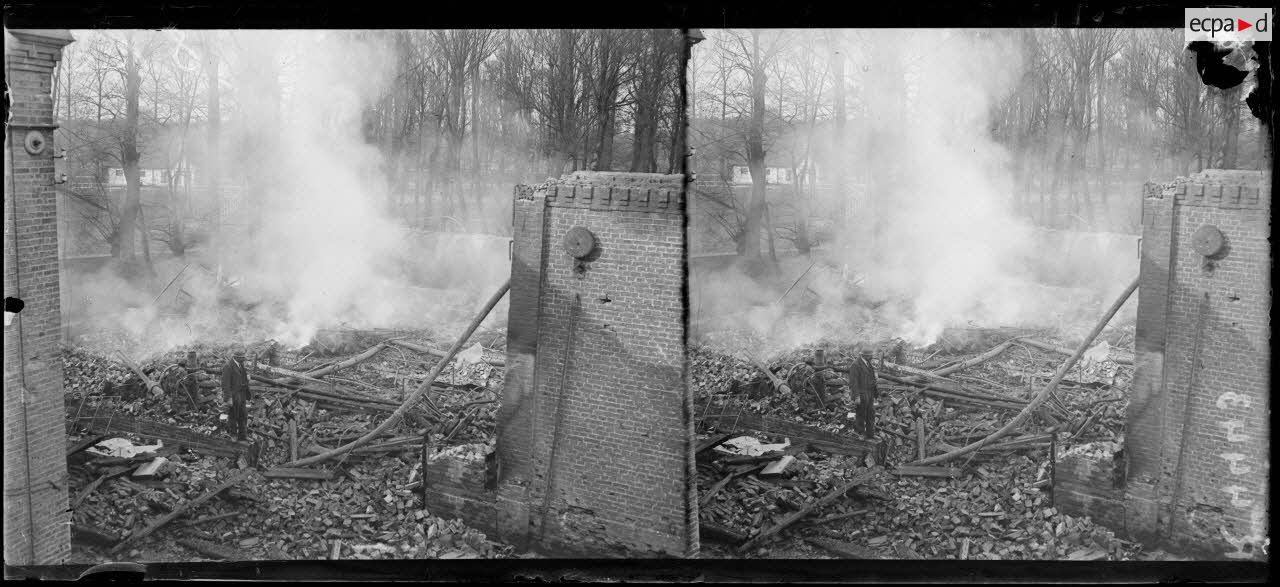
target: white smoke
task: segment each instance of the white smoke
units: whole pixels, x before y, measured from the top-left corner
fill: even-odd
[[[356,328],[397,327],[451,330],[451,325],[470,316],[509,274],[506,239],[474,234],[424,240],[413,236],[389,208],[389,188],[382,170],[384,155],[362,135],[362,115],[391,85],[393,57],[382,45],[343,31],[226,31],[230,85],[224,103],[225,129],[234,153],[223,153],[223,186],[247,175],[244,165],[258,166],[270,179],[260,194],[250,184],[207,247],[192,252],[186,260],[205,269],[188,269],[165,297],[168,301],[180,290],[189,302],[184,314],[167,316],[153,303],[154,288],[130,287],[104,273],[81,289],[118,292],[123,299],[101,305],[112,323],[140,342],[136,354],[151,354],[194,342],[231,342],[243,344],[272,339],[290,348],[306,345],[321,328],[339,326]],[[167,261],[156,264],[162,282],[177,274],[183,263]],[[264,73],[257,48],[275,58],[277,77]],[[505,302],[491,314],[486,324],[500,324],[505,318]],[[227,284],[233,284],[238,304],[227,303]],[[263,89],[279,88],[279,102]],[[257,223],[256,235],[248,236],[247,226]]]
[[[1006,165],[1008,153],[991,138],[991,110],[1010,88],[1019,69],[1017,55],[996,42],[945,31],[915,31],[912,46],[922,51],[914,72],[915,102],[901,120],[872,117],[869,124],[884,135],[898,135],[902,170],[897,191],[873,194],[879,200],[888,220],[873,259],[854,253],[857,263],[868,275],[868,281],[914,303],[898,334],[909,341],[921,344],[932,342],[946,325],[965,319],[987,322],[1008,320],[1016,312],[1015,303],[998,295],[1021,268],[1008,265],[1011,255],[1025,247],[1027,225],[1008,210],[1014,187]],[[892,43],[891,31],[871,32],[870,43]],[[877,96],[881,100],[901,99],[893,96]],[[887,122],[892,127],[875,128]]]
[[[752,291],[762,289],[733,268],[695,276],[694,305],[705,315],[721,315],[704,326],[739,326],[767,337],[772,348],[786,348],[828,339],[901,338],[920,346],[931,344],[948,326],[1045,326],[1073,330],[1084,318],[1094,316],[1102,292],[1119,292],[1136,273],[1136,249],[1120,256],[1094,255],[1095,274],[1066,276],[1054,266],[1067,260],[1068,251],[1043,250],[1041,234],[1012,210],[1017,188],[1010,163],[1018,156],[995,141],[993,114],[1023,73],[1017,40],[999,31],[861,30],[840,32],[842,46],[852,48],[848,64],[851,92],[866,110],[851,115],[844,149],[837,149],[834,163],[858,175],[875,177],[863,194],[850,189],[838,207],[852,211],[848,224],[833,227],[833,242],[812,258],[782,258],[781,286],[790,285],[816,259],[823,258],[789,296],[811,295],[818,306],[805,316]],[[876,61],[891,51],[902,72]],[[886,72],[903,78],[899,88],[884,83]],[[853,281],[864,305],[845,296]],[[1117,283],[1103,282],[1118,275]]]

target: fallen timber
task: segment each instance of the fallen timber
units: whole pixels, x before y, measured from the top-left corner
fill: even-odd
[[[1041,341],[1033,339],[1020,339],[1018,342],[1025,345],[1060,354],[1070,356],[1074,353],[1073,349],[1054,345]],[[1118,364],[1127,365],[1134,365],[1134,360],[1130,357],[1111,357],[1110,360]]]
[[[92,526],[81,524],[72,524],[71,533],[73,542],[83,543],[109,547],[117,544],[120,540],[119,536]]]
[[[117,354],[123,364],[141,380],[146,390],[154,396],[163,396],[164,392],[160,385],[146,375],[138,365],[129,359],[122,353],[117,350]]]
[[[90,436],[72,446],[67,452],[67,457],[70,457],[79,453],[91,447],[108,438],[108,436],[103,434],[91,434]]]
[[[329,391],[311,384],[299,384],[275,380],[255,374],[250,376],[252,380],[265,385],[251,385],[249,389],[256,394],[263,393],[284,393],[295,398],[319,403],[328,408],[350,411],[359,411],[375,414],[392,414],[401,404],[393,401],[359,394],[355,394],[344,388],[338,388],[334,391]],[[451,390],[447,385],[433,384],[431,389],[439,393]],[[208,387],[217,387],[216,383]]]
[[[935,370],[929,373],[933,376],[943,377],[951,374],[977,365],[992,359],[998,356],[1011,346],[1012,343],[1020,338],[1014,338],[1014,339],[1004,342],[983,353],[972,358],[958,363],[954,365]]]
[[[879,372],[878,377],[892,383],[917,387],[921,389],[924,395],[935,398],[1016,411],[1023,409],[1030,402],[1014,398],[1003,398],[995,396],[989,396],[958,388],[931,383],[918,382]]]
[[[202,495],[175,508],[169,513],[161,517],[146,527],[132,534],[111,548],[112,553],[118,552],[127,546],[149,535],[171,521],[186,513],[186,512],[236,485],[255,472],[255,469],[245,469]]]
[[[720,525],[704,521],[699,523],[700,529],[700,538],[706,540],[713,540],[722,542],[735,546],[747,540],[747,536],[730,528]]]
[[[433,348],[397,339],[393,339],[386,342],[411,350],[412,350],[440,358],[446,356],[447,352],[437,350]],[[482,361],[492,366],[501,367],[505,367],[505,359],[499,358],[491,358],[486,356]]]
[[[180,446],[200,452],[220,456],[234,458],[247,454],[251,444],[197,433],[182,427],[133,417],[124,413],[96,414],[92,416],[76,415],[77,406],[69,403],[66,407],[68,418],[73,424],[87,428],[89,434],[130,434],[142,437],[157,438],[170,446]]]
[[[74,509],[87,497],[95,491],[100,486],[104,483],[111,480],[128,474],[132,470],[128,467],[120,467],[99,476],[86,487],[71,501],[70,508]]]
[[[705,507],[718,492],[726,487],[736,479],[743,476],[754,473],[762,469],[766,466],[763,462],[754,466],[749,466],[733,472],[731,472],[721,479],[706,492],[702,496],[700,500],[700,507]]]
[[[791,392],[790,387],[780,378],[775,374],[764,364],[753,356],[748,356],[749,362],[765,375],[772,385],[774,389],[782,393],[787,394]]]
[[[236,557],[236,552],[232,549],[217,544],[209,541],[196,538],[181,538],[176,540],[177,543],[198,553],[206,557],[223,560],[229,560]]]
[[[1105,313],[1069,358],[1058,368],[1053,377],[1021,411],[1009,422],[982,440],[950,451],[944,454],[918,460],[908,465],[930,465],[942,463],[982,448],[1007,435],[1020,426],[1042,405],[1046,402],[1068,372],[1085,353],[1096,338],[1139,286],[1140,280],[1136,277]]]
[[[868,477],[860,476],[841,486],[824,496],[803,507],[798,511],[786,517],[772,527],[764,530],[737,548],[740,553],[747,553],[755,546],[760,544],[770,537],[774,536],[807,516],[814,511],[837,500],[850,491],[866,482]]]
[[[316,464],[348,453],[367,444],[401,421],[408,410],[424,398],[435,380],[454,356],[460,351],[465,343],[497,304],[500,299],[506,295],[511,283],[507,281],[493,294],[484,307],[474,318],[450,350],[428,375],[415,391],[385,420],[364,436],[327,452],[287,463],[281,466],[293,468]],[[307,375],[316,376],[316,372],[312,372]]]
[[[850,543],[846,542],[820,538],[804,538],[807,542],[824,550],[840,558],[858,560],[875,560],[888,558],[871,549]]]
[[[870,454],[879,462],[883,462],[886,448],[883,442],[877,439],[868,439],[837,434],[782,419],[743,412],[739,414],[703,414],[698,418],[703,421],[716,420],[718,424],[731,425],[738,429],[748,429],[789,438],[795,444],[807,443],[810,447],[827,453],[859,457]],[[700,404],[696,409],[700,412],[705,408]]]
[[[387,347],[387,342],[382,342],[362,352],[343,361],[305,373],[305,377],[312,379],[316,379],[339,370],[353,366],[374,356]]]

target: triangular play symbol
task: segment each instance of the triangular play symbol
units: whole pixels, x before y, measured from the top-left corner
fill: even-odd
[[[1253,25],[1248,22],[1241,19],[1237,19],[1238,21],[1238,30],[1243,31],[1251,27]]]

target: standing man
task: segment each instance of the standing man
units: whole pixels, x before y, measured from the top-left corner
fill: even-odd
[[[230,360],[224,366],[222,372],[222,384],[224,399],[231,401],[229,416],[229,425],[238,440],[244,441],[247,437],[247,404],[250,398],[249,379],[245,364],[246,360],[244,351],[236,351]]]
[[[848,373],[848,380],[852,403],[857,405],[854,426],[856,431],[864,437],[873,437],[875,432],[875,399],[877,394],[875,370],[872,364],[872,354],[870,350],[863,350],[858,358],[853,361]]]

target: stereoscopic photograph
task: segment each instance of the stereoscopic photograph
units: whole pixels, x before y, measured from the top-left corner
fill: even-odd
[[[677,30],[101,30],[8,30],[5,45],[13,103],[6,171],[6,293],[26,305],[6,327],[6,561],[62,562],[516,557],[531,551],[686,554],[697,539],[685,529],[680,470],[689,436],[683,417],[683,34]],[[649,459],[643,480],[623,453]]]
[[[704,30],[689,67],[689,142],[693,156],[689,196],[689,378],[696,404],[699,515],[704,556],[794,558],[1116,561],[1268,560],[1270,230],[1269,43],[1184,43],[1183,31],[1156,29]]]
[[[1006,28],[682,28],[80,28],[5,28],[6,103],[4,271],[5,577],[283,578],[313,561],[388,577],[476,558],[492,579],[499,568],[639,559],[666,578],[710,579],[724,563],[798,581],[837,562],[891,576],[1015,560],[1024,575],[1040,561],[1165,565],[1194,560],[1268,564],[1272,119],[1271,9],[1193,9],[1181,28],[1122,28],[1074,23]]]

